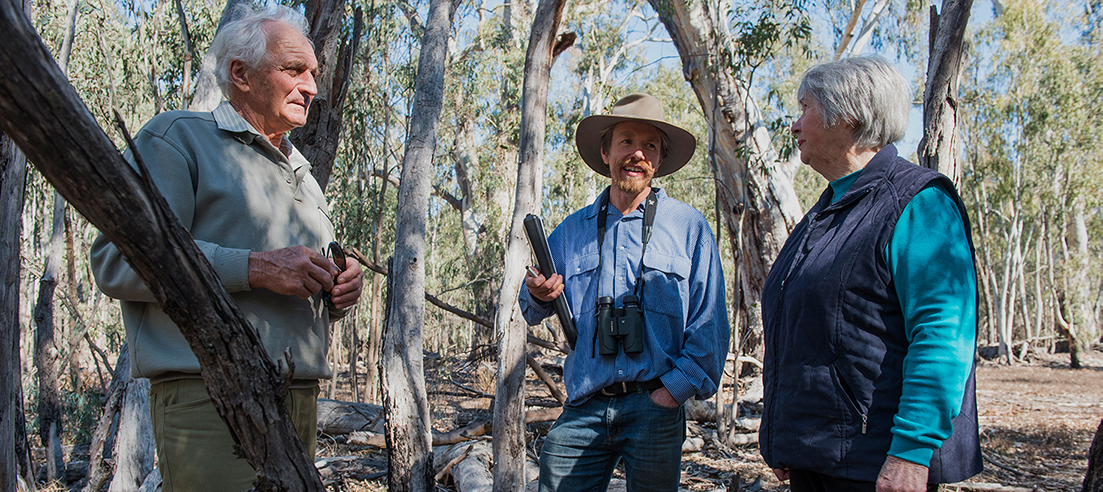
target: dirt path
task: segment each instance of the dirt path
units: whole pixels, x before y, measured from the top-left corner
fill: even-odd
[[[1068,354],[1044,355],[1029,365],[1010,366],[987,363],[978,367],[978,399],[982,444],[986,458],[985,470],[975,481],[991,482],[1034,488],[1047,491],[1079,491],[1086,471],[1088,450],[1103,413],[1103,353],[1092,351],[1083,357],[1084,369],[1074,370],[1069,368]]]

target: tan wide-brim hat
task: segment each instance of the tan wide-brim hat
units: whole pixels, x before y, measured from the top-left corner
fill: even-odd
[[[596,172],[609,178],[610,174],[608,165],[603,161],[601,153],[601,134],[608,128],[622,121],[636,120],[651,124],[666,134],[668,141],[667,153],[655,173],[655,178],[668,175],[678,170],[686,164],[695,152],[696,140],[692,134],[681,128],[665,121],[662,105],[659,100],[649,94],[635,93],[624,97],[617,101],[608,115],[594,115],[584,118],[577,127],[575,136],[576,146],[581,157],[588,166]]]

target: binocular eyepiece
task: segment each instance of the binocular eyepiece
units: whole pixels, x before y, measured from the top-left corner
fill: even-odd
[[[613,308],[613,298],[606,296],[598,298],[596,312],[599,337],[599,354],[604,355],[617,355],[618,347],[623,344],[624,352],[628,354],[637,354],[643,352],[643,315],[640,309],[638,297],[634,295],[626,295],[623,299],[623,308]]]

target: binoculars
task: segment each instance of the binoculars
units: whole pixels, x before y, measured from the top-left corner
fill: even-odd
[[[626,295],[623,299],[623,308],[619,309],[613,307],[613,298],[605,296],[597,298],[597,330],[599,334],[599,354],[604,355],[616,355],[621,344],[626,354],[637,354],[643,352],[643,314],[640,309],[638,297],[634,295]]]

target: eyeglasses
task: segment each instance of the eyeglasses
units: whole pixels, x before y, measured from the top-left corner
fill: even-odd
[[[343,272],[346,267],[346,257],[342,247],[337,241],[332,241],[327,248],[328,252],[328,258],[332,259],[338,268]]]
[[[326,253],[326,257],[332,260],[339,270],[338,275],[346,269],[346,258],[343,249],[337,241],[333,241],[328,246]],[[332,308],[336,308],[332,300],[332,296],[330,292],[325,292],[322,296],[327,307]]]

